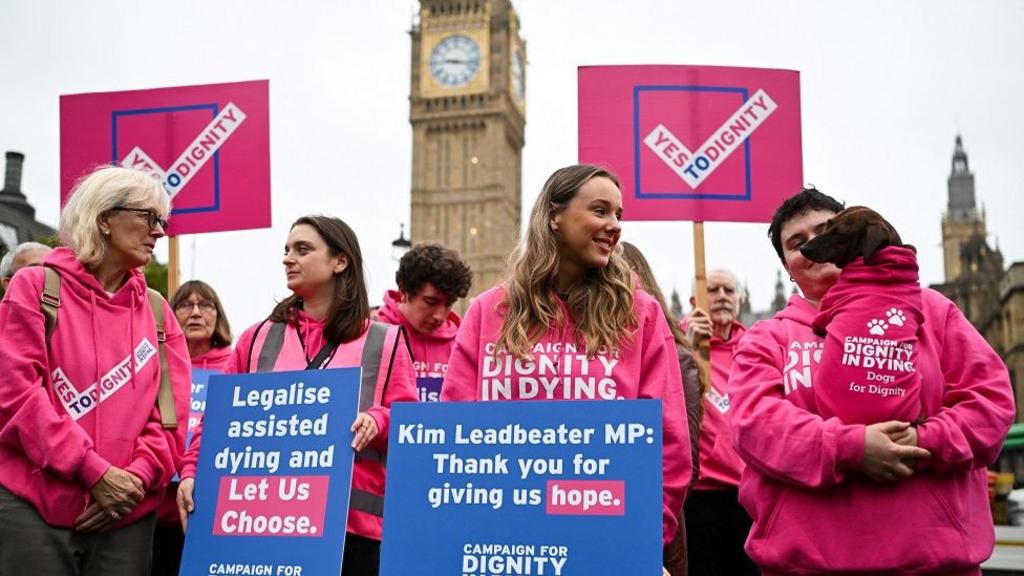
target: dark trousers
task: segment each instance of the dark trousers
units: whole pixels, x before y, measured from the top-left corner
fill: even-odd
[[[678,526],[675,535],[670,543],[664,546],[663,551],[663,566],[668,572],[670,576],[688,576],[687,556],[686,543],[687,544],[685,519],[682,514],[678,514]]]
[[[152,539],[156,517],[154,513],[123,527],[96,533],[83,533],[67,528],[52,527],[44,522],[34,507],[0,487],[0,576],[102,576],[106,575],[131,576],[145,576],[149,574]]]
[[[184,534],[180,525],[169,525],[157,524],[153,540],[152,565],[151,576],[178,576],[182,557],[184,542]]]
[[[378,576],[379,572],[381,542],[350,533],[346,533],[341,576]]]
[[[691,490],[684,506],[687,541],[688,566],[690,576],[755,576],[760,574],[759,570],[746,554],[743,547],[753,522],[744,509],[738,504],[738,490]]]

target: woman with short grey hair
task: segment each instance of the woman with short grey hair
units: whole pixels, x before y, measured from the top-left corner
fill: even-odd
[[[80,180],[62,212],[58,234],[64,246],[49,253],[41,267],[27,268],[14,277],[0,305],[0,427],[0,574],[148,574],[155,510],[174,471],[184,446],[185,427],[177,419],[187,418],[190,364],[184,336],[165,300],[148,291],[141,268],[150,261],[157,241],[166,234],[170,200],[160,184],[144,173],[112,166],[96,169]]]

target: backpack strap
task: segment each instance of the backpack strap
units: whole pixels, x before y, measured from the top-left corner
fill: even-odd
[[[155,290],[148,289],[149,301],[155,320],[159,351],[161,375],[157,399],[157,404],[159,408],[163,427],[167,429],[177,428],[177,417],[174,401],[166,350],[166,333],[164,327],[164,300],[161,294]],[[45,338],[47,346],[49,346],[51,335],[57,324],[59,308],[61,304],[60,298],[61,276],[55,269],[44,266],[44,286],[40,296],[40,308],[45,320]]]
[[[61,276],[55,269],[44,265],[44,284],[43,289],[40,295],[40,307],[45,319],[45,340],[48,347],[50,338],[57,322],[58,310],[61,304],[60,299]]]
[[[177,418],[170,375],[167,358],[164,307],[164,300],[162,295],[156,290],[149,288],[148,293],[149,300],[155,321],[159,352],[161,373],[157,401],[163,428],[168,429],[177,429]]]

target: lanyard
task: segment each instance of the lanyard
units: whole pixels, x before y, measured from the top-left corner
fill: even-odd
[[[307,365],[306,370],[316,370],[321,369],[328,365],[332,359],[339,345],[326,342],[311,361],[306,353],[306,347],[300,327],[296,325],[296,333],[299,339],[302,350],[307,361]]]

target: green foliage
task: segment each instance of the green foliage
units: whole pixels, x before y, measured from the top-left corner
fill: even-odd
[[[149,287],[159,291],[166,299],[168,296],[167,292],[168,282],[168,266],[159,262],[154,256],[144,269],[144,273],[146,281]]]
[[[39,237],[35,239],[35,241],[46,245],[52,248],[56,248],[60,246],[60,242],[55,233],[54,235]]]

